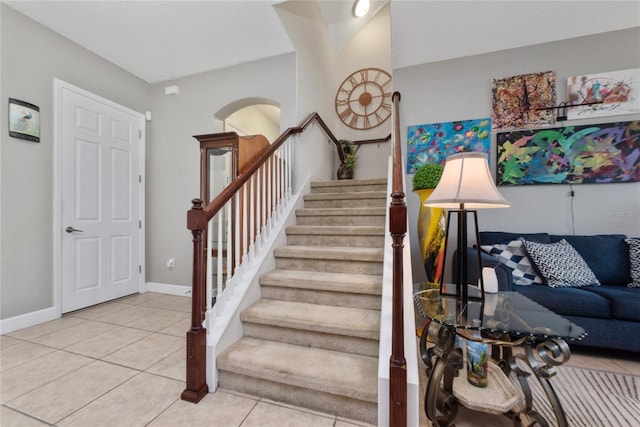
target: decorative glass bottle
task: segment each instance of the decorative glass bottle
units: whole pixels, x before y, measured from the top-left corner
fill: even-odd
[[[473,339],[481,339],[481,335],[479,329],[473,332],[471,339],[466,340],[467,354],[467,380],[473,385],[479,387],[487,387],[488,381],[488,372],[489,344],[476,341]],[[479,328],[481,323],[479,319],[474,319],[473,324],[474,328]]]

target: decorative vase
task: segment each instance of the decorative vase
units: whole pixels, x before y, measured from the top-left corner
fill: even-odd
[[[337,178],[338,180],[347,179],[352,179],[353,177],[354,172],[353,168],[349,168],[341,164],[338,169],[337,172]]]
[[[444,259],[445,234],[446,230],[446,219],[444,209],[427,207],[423,205],[426,200],[432,193],[434,189],[421,189],[413,191],[420,197],[420,209],[418,219],[418,234],[422,258],[423,263],[428,282],[437,283],[441,283],[442,277],[442,263]]]

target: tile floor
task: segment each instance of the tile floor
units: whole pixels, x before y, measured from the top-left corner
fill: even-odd
[[[245,427],[254,426],[352,427],[360,423],[221,389],[214,394],[209,394],[197,405],[179,400],[184,386],[185,364],[184,338],[190,322],[190,298],[152,293],[146,293],[127,297],[65,315],[60,319],[0,336],[0,423],[1,427],[60,426],[195,426]],[[640,363],[635,354],[576,347],[568,364],[640,376]],[[507,418],[474,414],[469,417],[474,420],[472,424],[456,424],[460,426],[497,426]],[[421,411],[421,426],[429,426],[428,422]]]
[[[134,295],[64,315],[59,319],[0,336],[0,423],[1,427],[70,426],[114,427],[133,426],[218,426],[222,427],[285,426],[351,427],[362,424],[355,421],[281,404],[256,397],[221,389],[214,394],[209,394],[197,405],[179,400],[185,385],[185,334],[190,325],[190,298],[152,293]]]

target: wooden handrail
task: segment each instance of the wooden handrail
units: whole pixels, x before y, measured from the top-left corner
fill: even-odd
[[[392,238],[393,261],[392,282],[392,346],[389,364],[389,425],[393,427],[403,427],[407,425],[407,375],[404,348],[403,265],[403,242],[407,229],[407,211],[402,174],[402,161],[399,120],[399,107],[400,95],[397,91],[393,93],[392,100],[393,107],[392,124],[392,185],[391,202],[389,208],[389,231]]]
[[[378,143],[384,143],[390,141],[392,136],[390,133],[387,137],[383,138],[373,139],[363,140],[353,141],[354,144],[357,145],[373,144]]]
[[[270,146],[255,162],[245,173],[240,175],[236,178],[208,205],[202,209],[202,213],[205,217],[207,222],[218,212],[249,179],[271,156],[290,136],[301,133],[307,129],[314,121],[317,122],[334,144],[338,146],[338,140],[329,129],[318,113],[314,112],[308,116],[300,126],[289,128],[273,142]],[[188,221],[188,229],[193,230],[190,226]]]
[[[305,119],[300,126],[289,128],[268,147],[245,172],[239,175],[210,203],[204,207],[202,199],[192,199],[192,207],[187,213],[187,227],[192,233],[193,246],[192,304],[191,327],[187,334],[186,353],[187,351],[186,387],[180,398],[197,404],[208,392],[208,387],[206,383],[206,329],[202,324],[205,314],[205,300],[206,290],[204,249],[203,236],[209,222],[243,187],[254,175],[291,136],[302,133],[314,122],[318,124],[337,148],[340,144],[319,114],[314,112]],[[385,139],[366,140],[353,142],[357,144],[380,143],[389,140],[390,136]]]
[[[335,145],[339,146],[338,140],[331,131],[316,111],[308,116],[300,126],[288,128],[285,132],[272,143],[269,147],[244,174],[240,175],[233,181],[208,205],[202,209],[202,214],[206,215],[206,221],[209,221],[233,196],[246,182],[252,174],[256,172],[264,163],[287,139],[293,135],[302,133],[315,121]],[[391,139],[391,134],[385,138],[355,141],[354,144],[384,143]],[[188,226],[188,229],[194,230]]]

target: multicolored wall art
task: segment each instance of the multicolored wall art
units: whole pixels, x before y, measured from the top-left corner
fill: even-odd
[[[408,127],[407,174],[414,174],[423,164],[434,163],[444,164],[446,158],[453,154],[466,151],[482,152],[489,154],[490,146],[491,118],[486,118],[461,121],[417,125]]]
[[[519,131],[497,133],[497,185],[556,184],[605,183],[640,182],[640,121],[625,122]]]
[[[497,79],[493,79],[491,84],[492,96],[492,117],[493,129],[501,129],[535,127],[555,123],[555,113],[553,109],[545,110],[546,107],[554,107],[556,102],[556,71],[551,71],[527,74]]]
[[[570,105],[581,104],[592,104],[583,106],[568,108],[567,119],[576,119],[605,116],[640,113],[640,68],[612,72],[568,77],[567,83],[567,99]]]

